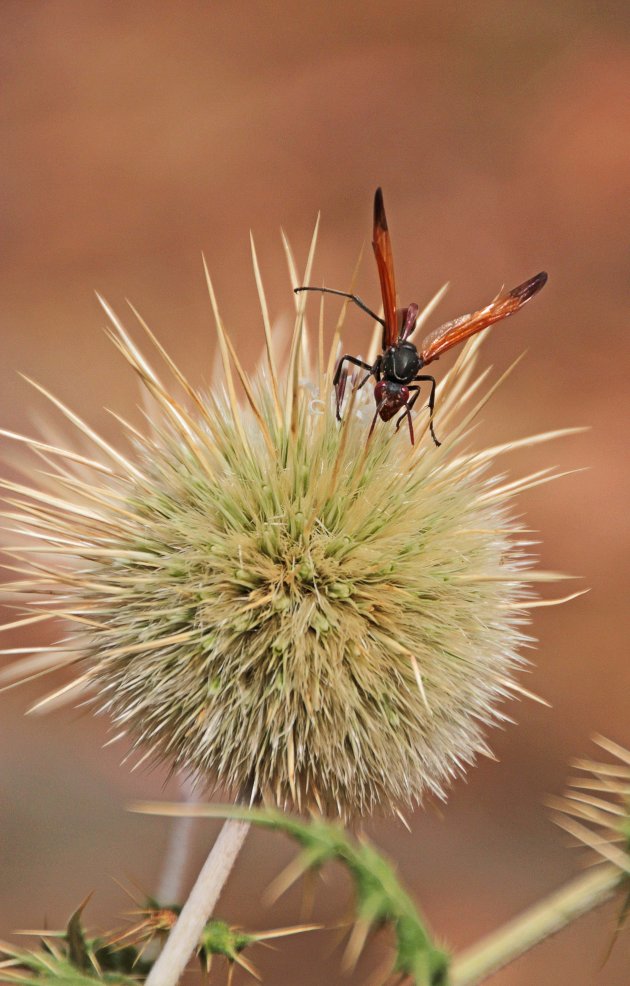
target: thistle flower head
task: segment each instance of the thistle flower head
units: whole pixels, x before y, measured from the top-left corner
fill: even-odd
[[[369,386],[346,394],[343,423],[336,421],[331,383],[340,343],[337,330],[326,358],[321,325],[315,347],[305,327],[306,295],[300,295],[284,380],[279,374],[257,265],[267,363],[253,378],[246,374],[221,323],[209,278],[225,386],[203,392],[188,381],[140,319],[154,357],[147,358],[106,304],[112,339],[136,373],[152,402],[144,428],[121,422],[132,447],[124,452],[110,445],[56,398],[50,398],[93,446],[88,454],[13,435],[54,467],[27,485],[4,483],[11,494],[10,526],[32,540],[15,548],[19,578],[10,588],[23,608],[12,625],[62,618],[71,628],[49,652],[22,660],[8,672],[13,678],[70,664],[79,672],[63,695],[89,693],[96,709],[110,716],[117,734],[129,734],[133,751],[241,792],[301,808],[313,805],[350,815],[410,805],[429,791],[442,795],[447,784],[487,749],[484,728],[505,718],[499,706],[515,690],[532,581],[546,575],[531,572],[521,535],[510,515],[510,501],[521,488],[549,478],[549,470],[511,483],[496,472],[495,459],[520,443],[473,452],[463,446],[473,420],[492,392],[479,396],[486,374],[474,375],[480,339],[472,340],[438,388],[435,416],[444,444],[436,450],[428,435],[427,412],[417,412],[413,448],[405,431],[381,422],[367,442],[374,406]]]

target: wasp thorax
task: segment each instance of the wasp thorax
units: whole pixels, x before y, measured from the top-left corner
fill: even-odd
[[[387,349],[383,356],[382,365],[382,373],[389,380],[405,383],[411,382],[419,371],[422,365],[422,361],[414,344],[410,342],[403,342]]]

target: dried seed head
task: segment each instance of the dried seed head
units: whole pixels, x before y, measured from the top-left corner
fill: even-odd
[[[428,790],[442,796],[446,785],[486,749],[484,727],[505,718],[499,704],[519,687],[514,681],[531,592],[527,584],[546,576],[533,573],[508,509],[520,488],[549,478],[547,471],[512,484],[495,475],[495,459],[520,443],[473,453],[462,449],[468,426],[489,395],[474,403],[471,398],[485,376],[473,376],[479,340],[472,341],[437,391],[436,422],[445,444],[438,451],[428,437],[426,412],[416,414],[416,446],[411,448],[406,432],[381,422],[366,445],[373,408],[370,386],[347,396],[343,424],[335,420],[331,383],[339,339],[325,362],[320,332],[317,367],[310,366],[301,295],[285,381],[279,381],[258,269],[268,362],[252,381],[244,372],[218,317],[211,282],[226,394],[199,392],[184,377],[141,321],[170,377],[165,383],[108,308],[112,338],[138,375],[152,402],[148,426],[141,431],[123,423],[134,449],[125,454],[112,447],[53,397],[56,405],[88,438],[94,453],[85,455],[27,440],[56,467],[43,486],[5,485],[22,503],[9,514],[36,543],[15,549],[30,573],[11,586],[28,613],[15,624],[60,617],[71,622],[72,632],[47,654],[31,656],[8,671],[14,677],[73,663],[79,673],[66,696],[88,689],[94,703],[144,756],[239,791],[303,808],[313,805],[348,816],[413,804]],[[246,399],[241,408],[235,392],[240,380]],[[41,590],[52,601],[42,613]]]

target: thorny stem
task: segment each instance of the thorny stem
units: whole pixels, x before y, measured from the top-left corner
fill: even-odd
[[[204,864],[176,923],[172,929],[161,953],[148,975],[145,986],[176,986],[191,956],[197,947],[204,927],[211,915],[224,885],[229,875],[250,827],[249,823],[233,820],[226,820]]]
[[[611,898],[621,883],[627,876],[617,867],[603,864],[592,872],[579,876],[555,893],[528,909],[499,929],[455,957],[450,967],[449,986],[472,986],[483,981],[490,975],[575,919]]]

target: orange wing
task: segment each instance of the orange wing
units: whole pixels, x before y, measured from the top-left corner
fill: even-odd
[[[496,299],[484,308],[476,312],[462,316],[444,324],[435,330],[426,337],[419,348],[419,353],[425,365],[436,359],[449,349],[494,323],[515,313],[543,287],[547,280],[547,273],[541,272],[508,292],[498,295]]]
[[[373,246],[378,268],[384,312],[385,326],[383,334],[383,349],[396,343],[398,335],[396,312],[396,295],[393,260],[391,244],[384,207],[382,191],[380,187],[375,192],[374,210]]]

